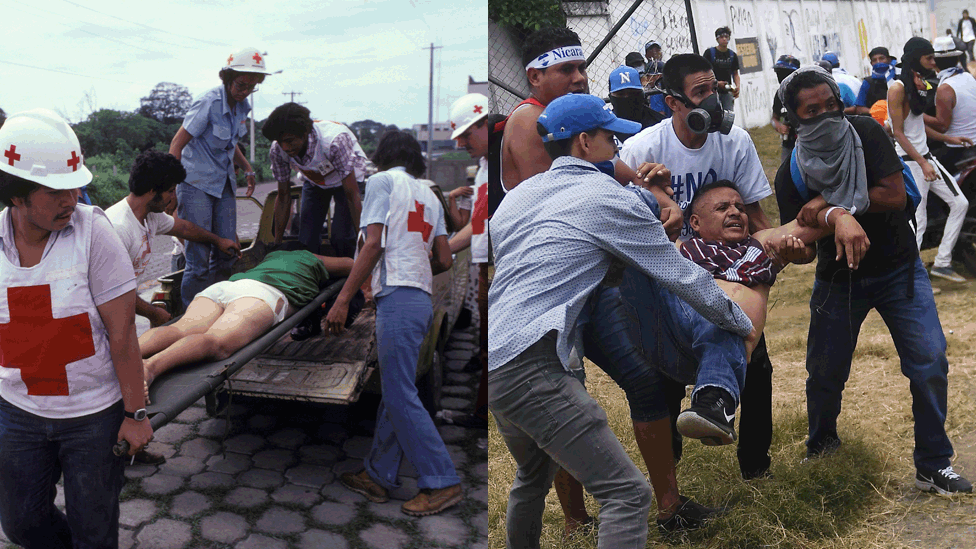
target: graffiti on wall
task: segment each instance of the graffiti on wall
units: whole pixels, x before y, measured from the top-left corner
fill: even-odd
[[[782,14],[783,18],[783,26],[785,39],[784,47],[785,53],[789,53],[799,58],[803,53],[804,49],[801,45],[804,41],[801,34],[802,25],[801,14],[796,10],[783,10]]]
[[[632,36],[637,37],[640,48],[644,47],[643,42],[652,39],[658,41],[666,55],[693,51],[690,33],[688,31],[688,17],[683,11],[676,12],[659,5],[656,13],[649,19],[643,17],[631,16],[628,21],[628,27]]]
[[[771,93],[760,77],[756,77],[745,79],[742,83],[742,92],[736,101],[744,104],[746,113],[765,113],[770,111],[772,104],[772,98]],[[768,114],[765,119],[768,121]]]
[[[730,4],[729,9],[729,19],[734,36],[754,36],[756,33],[756,23],[753,12],[753,8],[751,4]]]
[[[770,56],[774,63],[778,57],[777,55],[778,39],[774,30],[778,25],[774,22],[775,15],[774,11],[771,10],[766,12],[765,27],[765,38],[766,44],[770,52]]]

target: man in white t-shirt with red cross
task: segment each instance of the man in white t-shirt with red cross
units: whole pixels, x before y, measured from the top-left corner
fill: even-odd
[[[0,215],[0,462],[0,523],[8,540],[24,547],[118,547],[119,495],[124,481],[123,459],[113,454],[113,445],[125,439],[132,455],[143,448],[153,435],[144,407],[143,372],[134,320],[135,278],[128,256],[106,215],[98,208],[77,203],[79,188],[91,182],[92,174],[84,165],[78,140],[68,123],[51,111],[39,109],[11,115],[0,131],[0,201],[7,207]],[[56,484],[63,475],[66,515],[55,507]]]

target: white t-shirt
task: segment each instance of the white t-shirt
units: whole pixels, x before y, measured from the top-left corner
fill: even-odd
[[[729,134],[709,133],[703,146],[698,149],[689,149],[678,139],[671,120],[647,128],[625,141],[619,155],[627,165],[636,170],[642,162],[652,162],[664,164],[671,172],[671,186],[674,192],[673,198],[682,210],[686,209],[698,188],[706,184],[725,179],[733,181],[746,204],[756,203],[773,193],[749,133],[735,125]],[[690,235],[690,228],[686,223],[681,236]]]
[[[972,21],[969,19],[963,19],[962,22],[962,40],[965,42],[973,41],[976,40],[976,31],[973,27]]]
[[[130,257],[137,278],[143,274],[150,260],[152,241],[157,234],[165,234],[172,230],[175,222],[173,217],[165,213],[148,213],[144,225],[139,222],[132,211],[126,199],[122,200],[107,209],[106,213],[123,243]]]

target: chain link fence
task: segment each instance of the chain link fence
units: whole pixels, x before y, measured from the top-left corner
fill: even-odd
[[[645,43],[654,41],[661,45],[664,60],[675,54],[696,51],[697,47],[694,24],[688,0],[586,0],[560,2],[567,19],[567,27],[578,34],[588,58],[588,72],[590,93],[602,97],[608,97],[608,79],[610,72],[623,64],[628,53],[637,52],[643,56]],[[489,20],[489,89],[492,112],[506,114],[530,92],[521,61],[521,37]]]

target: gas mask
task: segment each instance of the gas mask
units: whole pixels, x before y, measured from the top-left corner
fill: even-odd
[[[714,93],[708,96],[697,105],[692,102],[682,94],[672,92],[671,94],[692,110],[686,115],[685,119],[688,126],[693,132],[699,135],[718,131],[725,135],[729,134],[733,126],[735,116],[733,111],[723,110],[718,94]]]

